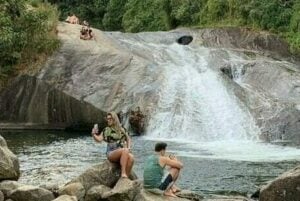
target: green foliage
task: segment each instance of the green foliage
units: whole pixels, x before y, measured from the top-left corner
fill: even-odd
[[[189,0],[170,0],[170,4],[171,10],[170,16],[174,27],[182,25],[188,26],[192,25],[196,25],[199,24],[199,20],[200,16],[199,16],[202,5],[203,6],[201,1]]]
[[[58,12],[56,8],[46,3],[41,3],[36,1],[14,0],[0,0],[0,36],[0,81],[7,77],[15,72],[14,66],[21,63],[28,64],[36,60],[37,57],[41,54],[46,54],[50,53],[58,47],[59,43],[54,32],[57,24],[57,20]]]
[[[106,14],[104,15],[103,22],[104,29],[107,30],[114,31],[121,30],[123,29],[122,24],[122,19],[125,12],[125,6],[128,0],[110,0],[107,7]]]
[[[133,0],[129,0],[126,6],[126,11],[123,18],[123,26],[125,31],[130,32],[148,31],[165,30],[169,30],[171,27],[169,16],[169,9],[168,0],[157,0],[147,1]]]

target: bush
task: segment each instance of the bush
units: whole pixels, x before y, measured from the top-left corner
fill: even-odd
[[[127,0],[110,0],[106,10],[106,14],[104,16],[103,21],[103,25],[105,30],[114,31],[122,30],[123,29],[122,24],[122,19],[125,12],[125,6],[127,2]]]
[[[28,3],[30,2],[23,0],[0,0],[0,27],[1,25],[0,34],[1,34],[0,41],[0,81],[15,73],[15,66],[22,63],[26,67],[35,61],[36,61],[40,54],[48,54],[54,51],[59,45],[55,32],[58,19],[58,12],[56,8],[46,3],[34,2],[34,7]]]
[[[129,32],[152,31],[162,30],[162,31],[171,29],[171,24],[169,14],[170,10],[169,5],[167,0],[157,0],[147,1],[133,0],[129,0],[126,6],[126,11],[123,17],[123,27],[125,31]]]

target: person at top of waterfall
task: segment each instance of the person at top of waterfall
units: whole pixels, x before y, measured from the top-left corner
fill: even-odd
[[[166,156],[166,150],[167,144],[163,142],[160,142],[155,145],[155,153],[151,155],[147,158],[145,163],[143,176],[144,178],[144,189],[155,189],[157,188],[163,191],[166,196],[176,197],[175,193],[181,190],[175,186],[175,182],[176,182],[179,176],[180,172],[183,167],[183,163],[181,162],[173,155]],[[164,181],[163,179],[164,170],[167,165],[169,168],[168,173]]]
[[[66,20],[65,21],[72,24],[79,24],[79,21],[78,16],[77,18],[75,14],[73,14],[70,16],[69,14]]]
[[[94,33],[93,35],[92,30],[89,25],[87,26],[82,26],[82,28],[80,32],[80,39],[86,40],[90,40],[94,38]]]
[[[97,126],[93,128],[92,133],[93,138],[96,142],[100,142],[104,141],[107,142],[107,149],[106,153],[107,157],[110,162],[116,162],[120,163],[121,167],[121,177],[126,178],[130,175],[134,162],[134,156],[130,153],[131,145],[131,140],[128,134],[125,130],[121,125],[117,115],[115,112],[111,112],[106,115],[107,124],[107,128],[106,126],[100,134],[99,134]]]

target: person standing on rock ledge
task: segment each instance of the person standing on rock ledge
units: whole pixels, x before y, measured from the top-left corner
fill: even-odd
[[[128,134],[122,126],[116,113],[113,112],[108,113],[106,118],[108,126],[104,128],[102,132],[99,134],[97,126],[92,129],[92,135],[95,141],[100,142],[104,141],[107,142],[107,152],[106,150],[107,157],[110,162],[119,162],[121,166],[121,177],[126,178],[130,175],[134,162],[134,157],[130,152],[131,144],[131,140]]]
[[[176,157],[171,155],[165,157],[167,144],[163,142],[160,142],[155,145],[155,154],[148,157],[145,163],[144,172],[144,189],[159,189],[164,191],[164,195],[173,197],[177,197],[174,193],[181,191],[174,185],[179,176],[180,171],[183,167],[183,165]],[[170,167],[169,172],[166,178],[162,181],[164,170],[166,166]]]

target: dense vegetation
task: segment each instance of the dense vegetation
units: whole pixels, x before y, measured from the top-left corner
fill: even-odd
[[[39,1],[19,0],[0,0],[0,88],[8,77],[21,71],[27,71],[32,68],[47,57],[50,53],[58,47],[59,41],[56,39],[55,28],[58,21],[58,13],[57,9],[48,3],[40,3]]]
[[[52,3],[57,4],[63,20],[69,13],[74,13],[82,19],[86,19],[95,27],[105,30],[117,30],[129,32],[167,30],[175,28],[179,26],[208,27],[223,26],[244,26],[259,30],[267,30],[279,34],[288,40],[291,45],[291,49],[295,51],[300,49],[300,0],[148,0],[144,1],[140,0],[48,0]]]

